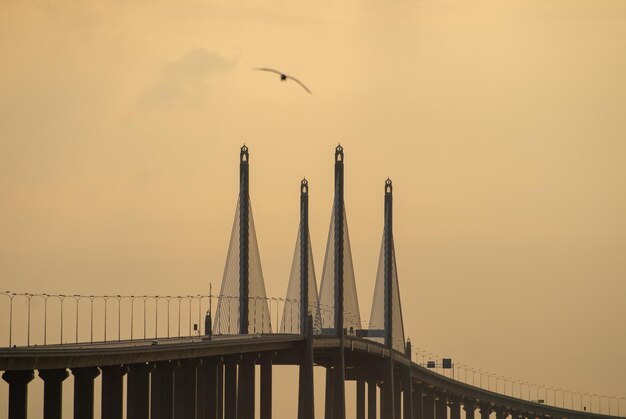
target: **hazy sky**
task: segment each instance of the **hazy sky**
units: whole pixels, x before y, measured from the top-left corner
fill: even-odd
[[[311,182],[311,237],[319,275],[332,203],[333,149],[340,140],[346,151],[346,205],[362,315],[369,316],[382,228],[383,183],[388,175],[394,180],[396,251],[406,331],[414,346],[505,376],[589,392],[626,396],[626,117],[626,1],[590,0],[243,1],[4,1],[0,3],[0,275],[3,290],[82,293],[208,293],[209,282],[219,288],[237,196],[239,147],[245,141],[251,152],[251,195],[268,295],[280,297],[285,293],[298,225],[299,180],[305,175]],[[276,67],[299,78],[314,91],[310,96],[294,83],[281,84],[273,75],[250,70],[260,66]]]

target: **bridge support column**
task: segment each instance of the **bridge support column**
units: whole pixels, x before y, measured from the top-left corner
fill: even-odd
[[[44,419],[61,419],[62,415],[62,383],[69,375],[67,369],[53,369],[49,370],[39,370],[39,376],[44,382]]]
[[[217,419],[224,419],[224,371],[225,365],[222,361],[218,366],[217,371]]]
[[[434,388],[430,387],[426,387],[424,391],[425,393],[423,409],[423,419],[435,419],[435,392]]]
[[[461,413],[461,397],[456,395],[452,395],[450,398],[450,419],[460,419]]]
[[[270,356],[266,356],[261,360],[260,395],[260,419],[272,419],[272,359],[275,354],[271,354]]]
[[[175,370],[179,365],[178,361],[165,361],[156,363],[155,368],[151,375],[151,419],[174,419],[174,376]]]
[[[333,388],[334,381],[333,374],[334,372],[332,367],[326,367],[325,393],[325,419],[333,419],[333,393],[334,395]]]
[[[465,411],[465,418],[468,419],[474,419],[475,415],[475,407],[476,409],[475,402],[472,400],[464,400],[463,403],[463,408]]]
[[[394,394],[394,390],[395,384],[393,366],[393,361],[390,356],[384,363],[383,384],[381,388],[382,392],[381,402],[382,412],[382,419],[395,419],[395,410],[396,400]]]
[[[127,369],[125,366],[118,365],[101,367],[102,375],[102,394],[101,411],[102,418],[113,419],[123,419],[123,377],[126,373]]]
[[[258,354],[246,354],[243,357],[239,365],[238,388],[238,393],[237,400],[238,404],[237,411],[237,418],[242,419],[254,419],[255,407],[255,363],[258,358]]]
[[[496,419],[506,419],[507,415],[507,413],[505,409],[503,408],[498,407],[497,409],[496,407]]]
[[[376,381],[372,380],[367,382],[368,394],[368,419],[376,419],[376,390],[377,386]]]
[[[435,415],[436,419],[447,419],[448,414],[447,407],[447,394],[444,392],[437,392],[437,398],[435,404]]]
[[[224,401],[225,399],[224,408],[224,417],[227,419],[233,419],[237,418],[237,363],[233,358],[227,360],[224,367]]]
[[[481,419],[489,419],[491,411],[492,411],[491,406],[488,404],[481,404],[480,407],[480,411]]]
[[[74,377],[74,391],[73,414],[73,419],[93,419],[94,415],[94,379],[100,374],[100,370],[95,367],[85,367],[71,370]]]
[[[314,419],[314,387],[313,364],[314,360],[313,349],[313,319],[311,314],[307,314],[306,319],[306,328],[307,344],[299,372],[299,384],[298,407],[298,419]]]
[[[187,359],[180,362],[180,366],[176,370],[174,374],[174,415],[175,419],[197,419],[197,368],[201,363],[201,359]]]
[[[361,379],[357,379],[356,384],[356,419],[365,419],[365,381]]]
[[[198,370],[198,381],[204,381],[204,386],[199,385],[198,394],[198,402],[199,406],[198,417],[200,419],[217,419],[218,391],[218,370],[221,366],[220,359],[216,358],[207,358],[203,360],[201,367]]]
[[[153,365],[145,363],[133,364],[129,365],[127,380],[127,419],[149,419],[149,410],[150,406],[149,399],[150,375]]]
[[[9,385],[9,405],[8,414],[9,419],[26,419],[27,415],[28,384],[34,377],[34,372],[31,370],[21,370],[17,371],[7,371],[3,373],[2,377]]]
[[[394,418],[400,418],[402,413],[402,377],[396,372],[394,375]]]
[[[333,370],[333,401],[332,405],[333,409],[333,419],[345,419],[345,364],[344,341],[343,336],[340,336],[340,346],[339,350],[335,355],[335,360]]]
[[[414,419],[414,407],[413,386],[410,367],[409,367],[406,374],[403,392],[403,418],[410,419]]]
[[[418,383],[414,384],[413,391],[413,410],[414,412],[413,419],[423,419],[424,399],[424,392],[423,394],[424,387],[424,383]]]

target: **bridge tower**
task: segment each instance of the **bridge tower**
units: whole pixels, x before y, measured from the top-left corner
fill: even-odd
[[[270,315],[265,288],[249,193],[249,151],[247,146],[243,145],[240,150],[240,190],[229,245],[225,268],[220,291],[213,332],[217,334],[234,334],[267,333],[271,332]]]
[[[335,149],[334,182],[335,192],[321,283],[320,292],[320,306],[322,326],[322,334],[334,334],[339,337],[341,349],[336,354],[332,367],[327,369],[327,415],[335,419],[345,418],[345,361],[343,349],[344,343],[344,336],[347,331],[353,333],[361,329],[361,325],[354,271],[349,238],[344,201],[344,148],[339,144]]]
[[[383,417],[393,419],[401,414],[397,409],[397,401],[401,387],[395,384],[400,381],[400,377],[394,377],[394,351],[405,352],[405,345],[403,324],[396,264],[393,234],[393,183],[388,178],[385,182],[384,211],[384,228],[373,300],[368,333],[368,337],[374,340],[382,341],[389,350],[390,355],[384,368],[382,401]]]
[[[280,329],[281,333],[307,334],[307,316],[312,315],[314,331],[320,332],[321,322],[319,308],[317,286],[308,224],[309,192],[309,182],[304,178],[300,184],[300,220],[289,280]]]

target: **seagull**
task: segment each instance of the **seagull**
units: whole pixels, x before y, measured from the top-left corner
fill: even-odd
[[[294,77],[288,75],[277,70],[269,68],[253,68],[253,70],[271,72],[280,75],[280,80],[283,82],[287,80],[287,79],[291,79],[297,83],[305,90],[310,94],[312,94],[312,92],[300,81]]]

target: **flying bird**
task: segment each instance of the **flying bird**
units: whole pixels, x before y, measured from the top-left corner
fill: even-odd
[[[299,80],[294,77],[288,75],[277,70],[269,68],[253,68],[253,70],[270,72],[278,74],[280,77],[281,82],[285,82],[287,79],[291,79],[297,83],[305,90],[310,94],[312,94],[312,92]]]

